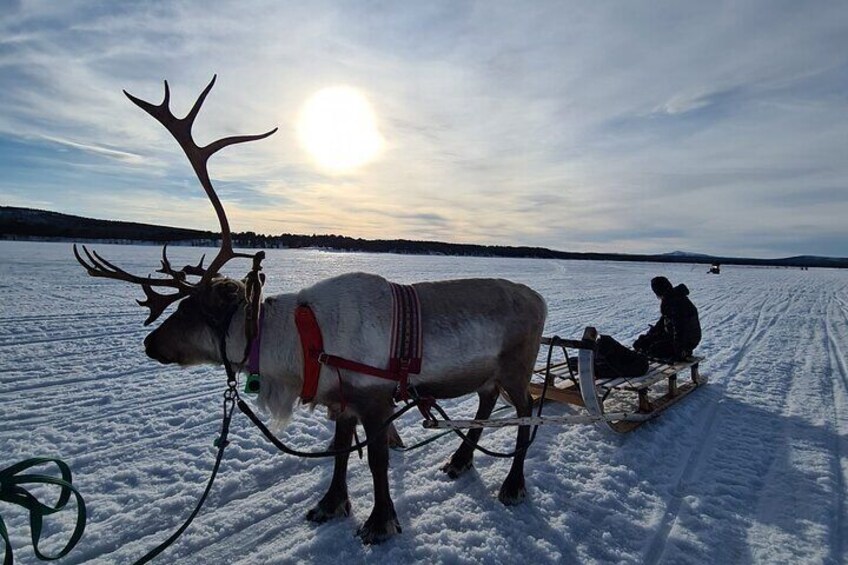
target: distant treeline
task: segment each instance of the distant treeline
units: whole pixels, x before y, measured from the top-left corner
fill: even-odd
[[[848,268],[848,258],[835,258],[802,256],[779,259],[759,259],[709,256],[680,253],[656,254],[582,253],[558,251],[539,247],[490,246],[429,241],[393,240],[368,240],[337,235],[301,235],[293,234],[267,235],[250,232],[232,233],[234,246],[244,248],[313,248],[357,252],[553,259],[626,261],[711,264],[715,263],[762,266]],[[221,235],[214,232],[128,222],[92,219],[41,210],[0,206],[0,239],[25,239],[81,241],[88,240],[105,240],[120,243],[151,242],[184,245],[217,245]]]

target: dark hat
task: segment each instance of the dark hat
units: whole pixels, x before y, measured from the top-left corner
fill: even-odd
[[[666,295],[673,289],[672,285],[666,277],[662,276],[656,276],[651,281],[651,287],[653,291],[656,295],[661,297]]]

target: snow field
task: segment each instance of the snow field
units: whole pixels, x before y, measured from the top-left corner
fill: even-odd
[[[210,499],[190,529],[157,561],[164,563],[424,562],[431,563],[841,563],[845,561],[848,407],[848,272],[726,267],[720,276],[705,275],[707,266],[352,254],[271,250],[265,262],[269,294],[294,291],[331,275],[357,270],[376,272],[399,282],[481,276],[503,277],[529,284],[549,301],[548,335],[578,337],[587,324],[628,344],[658,317],[658,305],[647,283],[658,273],[689,286],[704,328],[702,372],[711,382],[652,422],[623,437],[588,425],[542,427],[526,461],[527,502],[507,509],[495,497],[510,462],[476,455],[475,468],[454,482],[437,469],[459,445],[456,438],[444,438],[417,451],[391,454],[390,482],[403,533],[380,546],[364,547],[353,534],[371,510],[371,479],[366,462],[352,456],[348,478],[353,516],[316,526],[303,518],[328,487],[333,461],[302,460],[276,453],[240,413],[235,416],[225,460]],[[69,463],[90,511],[85,537],[63,563],[128,563],[170,536],[194,507],[213,464],[225,377],[220,367],[182,369],[158,365],[142,353],[145,311],[133,304],[142,292],[125,284],[89,278],[72,258],[69,244],[0,242],[0,468],[34,455],[58,456]],[[281,438],[289,444],[316,450],[329,444],[333,428],[321,412],[300,408]],[[158,264],[159,248],[99,245],[98,251],[135,273],[149,273]],[[19,563],[34,563],[26,515],[16,507],[0,505]],[[56,514],[46,529],[45,549],[63,545],[74,512]],[[398,423],[407,444],[430,436],[413,411]],[[482,443],[492,449],[512,450],[515,431],[485,431]],[[472,417],[476,396],[443,404],[453,417]],[[178,247],[168,251],[175,263],[196,262],[202,250]],[[573,413],[573,407],[547,404],[547,415]]]

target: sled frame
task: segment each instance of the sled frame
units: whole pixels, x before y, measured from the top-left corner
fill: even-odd
[[[706,383],[708,379],[700,374],[699,367],[705,357],[693,356],[683,361],[671,362],[651,361],[647,373],[636,378],[595,378],[594,365],[597,348],[596,341],[589,339],[571,340],[555,337],[542,337],[542,346],[561,348],[564,359],[535,369],[534,375],[547,379],[547,383],[530,382],[530,390],[535,402],[539,402],[544,389],[546,401],[571,404],[583,408],[583,413],[558,416],[534,416],[519,418],[503,418],[483,420],[424,420],[423,427],[433,429],[458,429],[495,428],[521,425],[570,424],[586,424],[595,423],[619,433],[629,432],[655,417],[699,387]],[[635,406],[606,411],[605,403],[615,401],[619,403],[626,397],[635,396]],[[575,375],[569,367],[567,350],[577,350],[578,369]],[[660,384],[666,385],[665,393],[657,397],[650,397],[651,388]],[[690,381],[682,384],[678,383],[678,374],[689,368]]]
[[[646,421],[652,419],[709,380],[700,374],[700,364],[705,358],[701,356],[691,356],[685,360],[674,362],[651,360],[648,371],[642,376],[628,378],[624,377],[596,378],[594,372],[597,350],[595,340],[566,340],[555,336],[542,338],[542,344],[551,347],[560,347],[565,357],[563,361],[535,369],[535,374],[548,379],[545,400],[571,404],[585,408],[587,415],[599,423],[617,432],[623,433],[631,431]],[[626,396],[635,397],[635,405],[632,412],[626,409],[607,411],[604,405],[609,401],[622,402]],[[573,375],[568,363],[567,349],[578,350],[578,374]],[[531,382],[530,391],[535,401],[539,401],[545,386],[541,383]],[[689,369],[690,380],[684,383],[678,383],[678,374]],[[651,392],[661,384],[666,385],[664,394],[652,397]]]

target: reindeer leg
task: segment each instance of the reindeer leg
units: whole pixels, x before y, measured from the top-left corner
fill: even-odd
[[[337,517],[347,516],[351,513],[346,481],[349,452],[335,456],[334,472],[329,489],[316,506],[307,513],[307,520],[318,523],[324,522]],[[333,449],[338,450],[350,448],[357,422],[357,417],[340,415],[336,421]]]
[[[516,445],[516,453],[510,470],[500,489],[498,497],[503,504],[510,506],[520,503],[526,496],[524,473],[524,463],[529,445],[530,426],[519,426]],[[532,407],[532,398],[526,389],[518,394],[510,395],[516,408],[517,417],[526,417],[531,415]]]
[[[457,478],[473,466],[473,459],[474,451],[482,432],[482,428],[477,428],[469,431],[467,435],[469,442],[463,441],[451,458],[441,469],[444,472],[452,479]],[[498,392],[495,387],[491,390],[483,391],[478,391],[479,402],[478,409],[474,419],[486,419],[490,416],[498,398]]]
[[[383,425],[384,420],[379,417],[368,416],[362,421],[369,444],[367,449],[368,453],[368,462],[372,475],[374,487],[374,506],[371,514],[362,526],[358,529],[357,534],[365,544],[375,544],[383,542],[401,530],[390,494],[388,479],[389,452],[387,442],[387,431]]]

